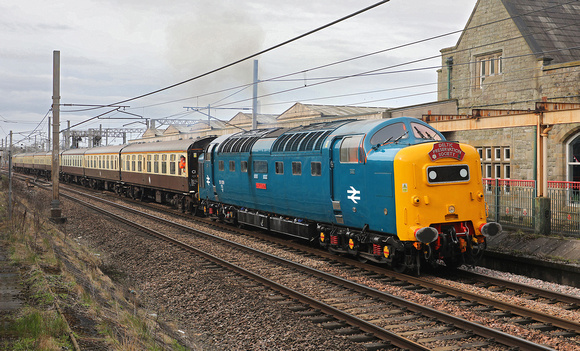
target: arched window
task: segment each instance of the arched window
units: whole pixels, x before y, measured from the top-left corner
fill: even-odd
[[[574,136],[568,144],[567,153],[567,165],[568,181],[580,182],[580,132],[575,137]]]

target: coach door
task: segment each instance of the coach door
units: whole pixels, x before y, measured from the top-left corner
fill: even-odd
[[[331,149],[331,199],[335,218],[337,224],[345,224],[362,226],[365,223],[359,223],[361,216],[361,210],[364,214],[364,203],[366,194],[363,189],[366,189],[365,185],[364,162],[364,153],[361,146],[364,135],[353,135],[334,140]]]

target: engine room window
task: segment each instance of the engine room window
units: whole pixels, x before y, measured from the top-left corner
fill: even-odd
[[[223,160],[220,160],[218,163],[218,170],[220,171],[224,171],[225,169],[225,165]]]
[[[284,163],[279,161],[278,161],[276,162],[275,163],[275,173],[278,174],[284,174]]]
[[[229,171],[231,172],[235,172],[235,161],[231,160],[229,162]]]
[[[295,175],[300,175],[302,174],[301,169],[301,162],[292,162],[292,174]]]
[[[247,173],[247,165],[248,165],[247,161],[241,161],[241,168],[240,166],[241,172],[246,173]]]
[[[360,154],[362,153],[362,149],[360,146],[363,135],[358,136],[345,137],[342,142],[340,148],[340,163],[357,163],[364,157]]]
[[[405,138],[408,136],[404,134],[407,132],[406,127],[404,123],[396,123],[386,126],[378,131],[371,137],[370,142],[374,146],[386,143],[390,141],[395,140],[400,137]]]
[[[268,173],[268,166],[267,161],[253,161],[254,174],[255,173]]]
[[[311,175],[314,176],[321,176],[321,162],[311,162]]]
[[[418,139],[435,140],[442,140],[442,139],[436,131],[430,127],[417,123],[415,123],[411,122],[411,129],[412,127],[414,137]]]

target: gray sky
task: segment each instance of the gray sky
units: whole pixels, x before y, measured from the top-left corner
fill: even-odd
[[[244,0],[174,0],[167,2],[148,0],[0,0],[0,138],[13,129],[16,142],[35,129],[47,114],[52,102],[52,59],[54,49],[61,52],[61,104],[110,104],[154,91],[188,79],[235,61],[297,36],[378,2],[374,0],[339,1],[333,0]],[[477,0],[392,0],[374,9],[258,57],[260,85],[260,113],[280,114],[296,102],[323,104],[398,107],[436,100],[436,67],[441,59],[433,59],[389,69],[385,68],[438,55],[440,49],[455,45],[459,36],[455,34],[312,71],[317,67],[463,29]],[[152,96],[129,102],[127,112],[154,119],[166,117],[204,119],[200,113],[185,114],[184,106],[212,106],[226,108],[251,108],[252,59],[219,72]],[[61,130],[69,119],[73,125],[102,113],[105,109],[77,112],[65,112],[80,108],[62,107]],[[76,129],[120,127],[134,120],[98,119],[82,125]],[[369,75],[324,82],[333,79],[382,69],[381,73],[420,68],[429,68],[408,72]],[[227,121],[239,111],[229,109],[212,110],[212,115]],[[38,129],[46,135],[46,119]],[[129,117],[124,114],[114,113],[109,117]],[[283,75],[285,81],[270,80]]]

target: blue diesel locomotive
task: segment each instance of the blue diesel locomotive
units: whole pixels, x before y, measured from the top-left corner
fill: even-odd
[[[199,156],[199,200],[206,215],[219,220],[253,226],[313,241],[334,253],[355,255],[360,259],[388,264],[398,271],[419,271],[422,265],[438,266],[443,262],[447,267],[475,263],[485,249],[485,236],[496,234],[502,230],[498,223],[487,223],[479,154],[469,145],[446,141],[443,135],[420,120],[404,117],[384,120],[350,120],[316,124],[289,129],[278,128],[245,132],[219,137],[208,144],[204,154]]]

